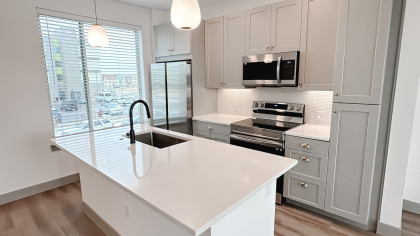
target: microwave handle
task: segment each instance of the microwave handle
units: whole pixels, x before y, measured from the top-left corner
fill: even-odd
[[[281,65],[282,57],[280,57],[278,58],[277,69],[277,76],[278,84],[280,84],[280,79]]]

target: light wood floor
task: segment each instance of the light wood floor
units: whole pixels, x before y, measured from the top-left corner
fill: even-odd
[[[80,182],[72,184],[55,189],[20,200],[4,205],[0,206],[0,236],[107,236],[82,212],[81,205],[82,198],[80,186]],[[300,235],[315,236],[331,235],[338,236],[373,236],[377,234],[359,229],[325,217],[292,205],[287,204],[280,206],[276,206],[276,215],[275,236],[296,236]],[[403,236],[420,236],[420,216],[407,212],[403,212]]]

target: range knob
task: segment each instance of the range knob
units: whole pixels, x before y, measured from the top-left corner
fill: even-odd
[[[258,107],[260,105],[257,103],[255,103],[255,107]]]
[[[301,109],[301,107],[297,107],[297,111],[300,111]]]
[[[294,108],[294,106],[290,106],[290,110],[293,110]]]
[[[264,108],[264,104],[261,104],[260,107],[263,108]]]

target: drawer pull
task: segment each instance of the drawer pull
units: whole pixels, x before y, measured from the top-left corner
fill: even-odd
[[[306,143],[304,143],[300,146],[303,148],[309,149],[310,147],[310,145]]]
[[[299,186],[304,188],[308,188],[308,185],[306,183],[302,182],[299,184]]]
[[[212,131],[213,129],[213,128],[209,126],[208,129],[208,130]]]
[[[210,137],[208,136],[205,137],[208,139],[210,139]]]
[[[301,157],[301,161],[308,162],[309,162],[309,158],[305,157]]]

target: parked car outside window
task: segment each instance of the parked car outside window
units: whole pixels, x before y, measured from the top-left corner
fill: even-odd
[[[113,115],[123,115],[124,113],[124,112],[121,106],[116,103],[111,103],[105,104],[107,103],[100,105],[100,111],[104,112],[104,113],[112,116]]]
[[[60,105],[60,110],[63,111],[78,111],[78,106],[76,101],[62,101]]]

